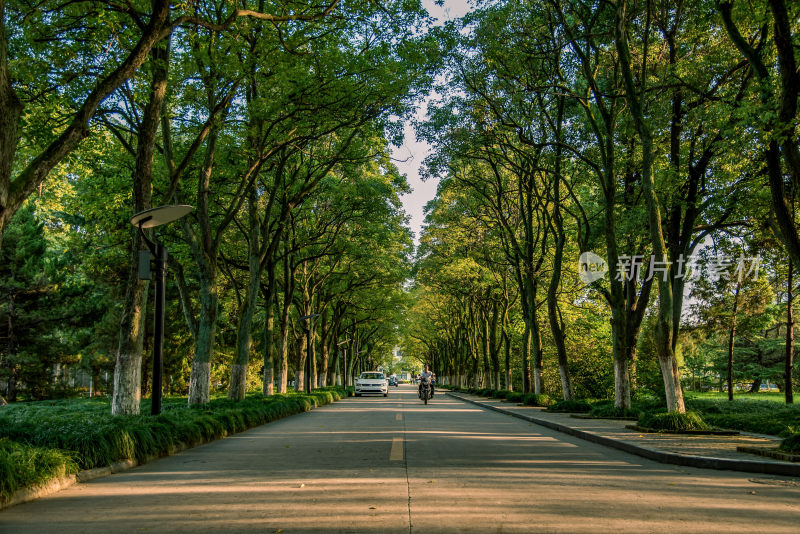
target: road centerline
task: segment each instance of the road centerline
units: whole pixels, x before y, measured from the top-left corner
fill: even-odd
[[[389,460],[392,461],[401,461],[404,459],[403,446],[403,437],[394,437],[392,441]]]

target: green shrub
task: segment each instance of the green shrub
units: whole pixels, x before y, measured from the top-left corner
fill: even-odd
[[[185,398],[165,398],[162,415],[111,416],[108,400],[83,399],[14,404],[4,407],[0,415],[0,499],[6,499],[18,489],[42,483],[79,470],[109,465],[120,460],[131,458],[143,461],[149,457],[168,454],[180,443],[191,445],[218,438],[332,402],[342,397],[346,390],[340,386],[314,390],[309,394],[295,393],[265,397],[259,394],[248,395],[243,401],[215,399],[204,405],[187,405]],[[149,412],[149,399],[142,402],[142,413]]]
[[[592,403],[590,411],[588,412],[590,416],[601,418],[610,418],[617,417],[630,418],[634,417],[638,418],[642,411],[633,406],[629,409],[614,407],[614,401],[604,400]]]
[[[60,477],[77,472],[78,466],[69,455],[57,450],[35,447],[22,443],[15,442],[3,437],[0,441],[0,502],[7,501],[15,491],[21,488],[35,486]]]
[[[699,430],[710,430],[711,427],[707,424],[697,412],[689,411],[684,413],[674,412],[650,413],[643,413],[640,417],[638,421],[639,426],[659,430],[676,431]]]
[[[539,394],[531,393],[522,395],[521,402],[527,405],[541,407],[546,407],[552,405],[553,403],[552,399],[546,394]]]
[[[522,402],[523,397],[523,393],[510,391],[506,393],[506,400],[510,402]]]
[[[492,390],[491,397],[496,398],[502,399],[506,399],[508,394],[513,392],[506,390]]]
[[[334,402],[333,394],[329,391],[321,390],[315,390],[310,393],[310,396],[315,400],[315,406],[320,406]]]
[[[337,401],[348,395],[347,394],[344,387],[340,386],[327,386],[329,387],[320,388],[314,392],[320,391],[330,393],[331,397],[332,397],[332,401]]]
[[[800,454],[800,432],[783,439],[779,447],[780,450],[794,454]]]
[[[558,412],[588,413],[591,409],[592,405],[588,400],[582,399],[575,399],[571,400],[561,400],[548,407],[548,411]]]
[[[108,465],[123,459],[134,458],[141,461],[150,456],[167,454],[180,443],[191,444],[212,440],[332,402],[343,390],[327,388],[310,394],[296,393],[266,397],[259,395],[250,395],[242,401],[215,399],[204,405],[186,405],[186,399],[165,399],[163,413],[155,418],[148,415],[111,417],[108,402],[81,400],[35,403],[7,406],[0,414],[0,436],[36,447],[61,450],[72,454],[79,468],[86,469]],[[149,401],[144,401],[143,414],[149,410]]]

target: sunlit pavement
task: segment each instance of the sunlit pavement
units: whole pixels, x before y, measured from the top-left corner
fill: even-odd
[[[144,465],[133,470],[72,487],[57,494],[0,512],[0,532],[282,532],[664,532],[797,532],[800,521],[800,489],[787,479],[758,477],[758,483],[751,475],[663,465],[583,441],[437,394],[427,406],[417,399],[415,386],[391,387],[389,396],[351,398]]]

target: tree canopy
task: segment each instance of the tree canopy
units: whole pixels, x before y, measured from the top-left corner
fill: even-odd
[[[795,196],[800,180],[798,93],[799,7],[791,2],[512,0],[481,1],[464,18],[436,25],[417,0],[220,2],[0,0],[0,366],[0,384],[8,400],[73,394],[81,389],[112,396],[113,414],[138,414],[141,398],[153,390],[151,285],[138,271],[146,240],[128,222],[132,214],[160,205],[190,203],[194,211],[179,221],[146,233],[169,249],[164,390],[201,404],[219,393],[240,401],[250,390],[270,394],[349,381],[359,370],[397,367],[396,355],[431,367],[444,383],[519,390],[571,399],[610,397],[621,411],[640,395],[658,395],[669,411],[684,411],[684,390],[757,388],[775,383],[792,403],[795,270],[800,258]],[[428,113],[415,124],[418,137],[432,147],[422,172],[439,186],[415,248],[400,197],[410,190],[391,155],[419,105]]]

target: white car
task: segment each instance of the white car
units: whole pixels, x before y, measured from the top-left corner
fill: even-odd
[[[381,394],[386,398],[388,395],[388,380],[383,373],[375,371],[371,372],[362,372],[360,376],[356,379],[355,386],[355,396],[358,397],[364,394]]]

